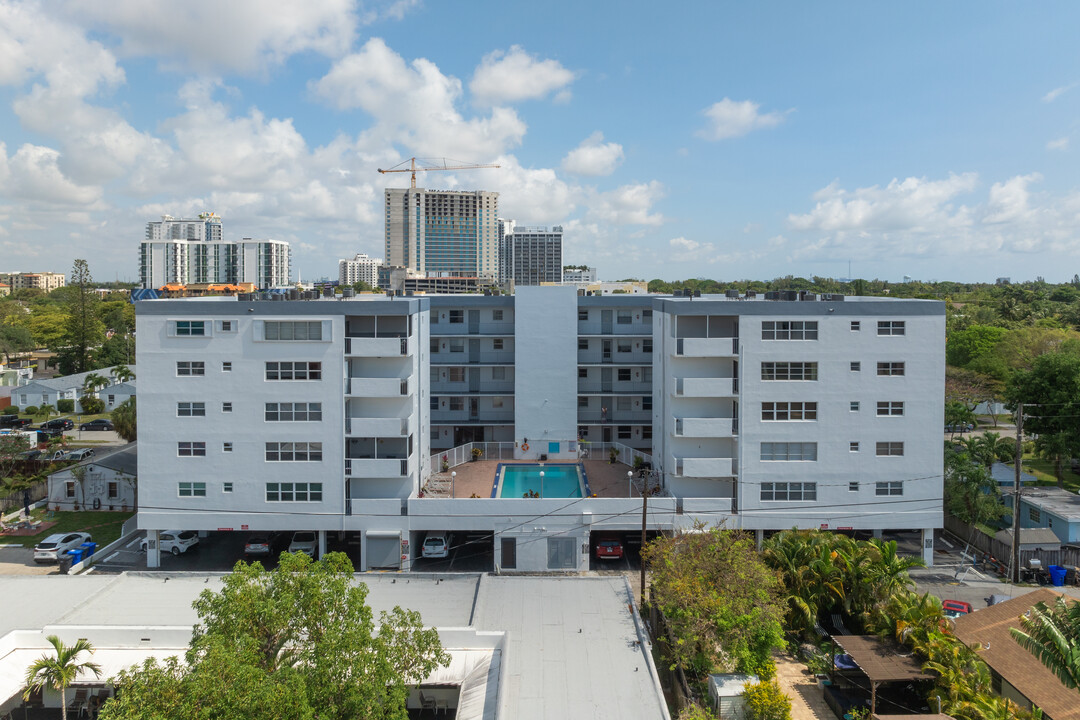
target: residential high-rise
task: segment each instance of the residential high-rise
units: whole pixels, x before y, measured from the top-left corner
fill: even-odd
[[[595,267],[583,266],[567,266],[563,268],[562,275],[562,283],[567,284],[596,283],[598,279],[597,270]]]
[[[359,282],[363,282],[373,288],[379,287],[379,269],[383,264],[381,259],[371,258],[363,253],[357,253],[353,259],[339,259],[339,285],[353,285]]]
[[[289,284],[291,269],[291,250],[288,242],[277,240],[254,240],[246,237],[240,242],[224,241],[221,218],[213,213],[202,213],[195,219],[174,218],[165,214],[160,221],[147,222],[145,240],[140,246],[140,280],[143,288],[159,288],[166,284],[235,283],[252,283],[261,288],[280,287]]]
[[[438,191],[419,188],[403,189],[387,188],[385,192],[385,256],[387,265],[404,267],[427,274],[447,274],[498,279],[498,193],[483,191]]]
[[[29,289],[33,288],[40,289],[47,293],[65,285],[65,277],[64,273],[44,272],[37,273],[31,272],[0,272],[0,284],[8,285],[10,290]]]
[[[512,236],[515,225],[515,220],[498,219],[498,283],[504,284],[511,280],[513,274],[512,259],[513,255],[512,248]]]
[[[561,283],[563,279],[562,260],[562,226],[555,226],[551,228],[515,226],[510,237],[511,261],[511,276],[516,286],[539,285],[545,283]]]

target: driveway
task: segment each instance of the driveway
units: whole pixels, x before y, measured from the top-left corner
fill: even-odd
[[[33,549],[18,546],[0,546],[0,575],[40,575],[59,574],[58,564],[38,564],[33,561]]]

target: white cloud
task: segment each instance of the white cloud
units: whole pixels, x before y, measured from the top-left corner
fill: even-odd
[[[1070,137],[1064,137],[1049,141],[1046,145],[1046,150],[1059,150],[1061,151],[1068,150],[1070,142]]]
[[[671,251],[671,260],[675,262],[698,262],[707,261],[715,252],[715,246],[711,243],[704,243],[681,237],[669,239],[669,247]]]
[[[573,81],[575,75],[553,59],[540,60],[530,55],[520,45],[514,45],[508,51],[496,50],[485,56],[476,70],[470,83],[470,90],[475,100],[482,104],[496,105],[546,97],[553,92],[561,91],[559,101],[566,102],[569,97],[563,89]]]
[[[651,214],[652,207],[664,194],[662,184],[656,180],[648,183],[621,186],[613,190],[605,192],[589,192],[587,218],[591,220],[624,225],[636,225],[657,226],[665,222],[661,213]]]
[[[24,143],[15,154],[9,158],[4,144],[0,142],[0,187],[5,195],[24,199],[35,205],[65,205],[88,206],[97,204],[103,194],[100,186],[81,186],[68,179],[59,168],[60,153],[52,148]]]
[[[1030,213],[1029,202],[1030,196],[1028,185],[1032,183],[1041,181],[1042,177],[1037,173],[1024,176],[1016,176],[1004,182],[994,183],[990,189],[986,212],[982,219],[984,223],[1007,223],[1023,219]]]
[[[231,0],[224,2],[217,0],[68,0],[65,6],[65,15],[82,19],[116,35],[120,40],[121,52],[129,55],[159,57],[177,61],[182,67],[202,72],[233,71],[245,73],[257,72],[281,63],[294,54],[313,52],[336,58],[347,52],[355,36],[358,23],[356,0]]]
[[[568,153],[562,162],[563,169],[574,174],[589,176],[606,176],[612,174],[624,157],[622,145],[613,142],[609,143],[603,143],[604,136],[598,130],[584,140],[578,147]]]
[[[1042,97],[1042,101],[1047,103],[1052,102],[1065,93],[1076,87],[1077,83],[1072,84],[1055,88],[1047,93]]]
[[[698,132],[699,137],[714,141],[738,137],[758,129],[773,127],[780,124],[784,118],[784,114],[777,112],[759,113],[760,105],[750,100],[734,101],[726,97],[703,111],[707,119],[707,125]]]

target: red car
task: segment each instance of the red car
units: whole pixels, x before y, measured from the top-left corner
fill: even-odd
[[[598,542],[596,554],[598,559],[621,559],[623,556],[623,548],[622,543],[618,540],[605,539]]]
[[[973,608],[969,603],[962,601],[945,599],[942,603],[944,614],[948,617],[955,618],[972,612]]]

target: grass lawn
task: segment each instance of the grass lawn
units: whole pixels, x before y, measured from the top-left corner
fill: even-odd
[[[1035,457],[1029,454],[1024,454],[1023,469],[1037,477],[1040,485],[1057,485],[1057,480],[1054,471],[1053,463],[1043,459]],[[1063,474],[1064,487],[1076,493],[1080,489],[1080,476],[1070,470],[1066,464]]]
[[[123,522],[136,513],[131,512],[82,511],[78,512],[62,511],[53,513],[57,524],[33,536],[5,536],[2,542],[17,544],[30,548],[49,535],[57,533],[80,531],[89,533],[99,548],[116,540],[120,537]],[[44,514],[43,509],[36,509],[31,513],[35,520],[43,519]]]

